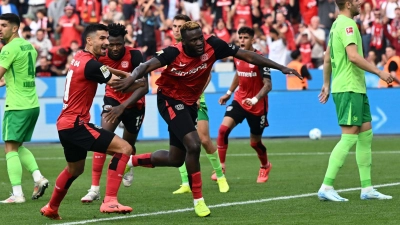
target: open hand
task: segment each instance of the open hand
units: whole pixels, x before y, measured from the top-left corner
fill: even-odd
[[[330,90],[329,86],[324,85],[321,90],[320,94],[318,96],[320,103],[324,104],[328,101],[330,92]]]
[[[121,116],[125,109],[125,107],[121,105],[113,107],[112,107],[107,110],[109,110],[107,113],[103,113],[102,117],[106,123],[114,123],[115,121],[119,122],[118,118]]]

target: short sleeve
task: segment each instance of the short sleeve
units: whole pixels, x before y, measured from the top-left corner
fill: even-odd
[[[263,67],[259,66],[258,69],[259,67],[259,71],[261,75],[263,78],[267,78],[271,80],[271,76],[270,69],[269,67]]]
[[[229,44],[222,40],[214,36],[212,36],[207,39],[207,43],[213,47],[215,54],[215,56],[217,60],[222,59],[227,57],[236,55],[239,49],[239,47],[235,45]]]
[[[163,49],[157,52],[155,58],[156,58],[161,62],[162,66],[163,66],[171,64],[180,53],[180,51],[175,47],[170,46],[168,47]]]
[[[17,55],[18,54],[16,50],[11,50],[5,46],[4,46],[2,50],[1,49],[0,58],[0,66],[8,70],[13,62],[14,62]]]
[[[388,68],[390,73],[391,72],[396,72],[398,68],[398,66],[396,62],[392,61],[391,63],[390,61]]]
[[[142,53],[138,50],[132,50],[130,51],[131,57],[131,62],[133,69],[134,69],[140,65],[140,63],[143,63],[144,61]]]
[[[87,63],[84,70],[84,74],[86,79],[98,82],[99,83],[106,83],[111,79],[112,75],[108,68],[104,65],[97,61],[93,59],[92,59],[87,62]]]
[[[357,29],[355,22],[354,25],[350,24],[347,26],[342,26],[344,27],[339,29],[342,29],[337,31],[340,33],[339,35],[342,39],[343,46],[346,48],[348,45],[353,44],[358,44],[357,37],[358,27]]]

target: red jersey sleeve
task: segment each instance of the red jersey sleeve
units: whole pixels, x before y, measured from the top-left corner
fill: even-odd
[[[163,49],[157,52],[155,57],[161,62],[162,66],[168,65],[171,64],[180,53],[179,49],[175,47],[170,46],[168,47]]]
[[[92,59],[87,62],[87,63],[84,70],[84,74],[86,79],[95,81],[99,83],[106,83],[111,79],[112,75],[111,73],[106,66],[97,61],[93,59]]]
[[[229,45],[224,41],[217,37],[213,36],[211,36],[206,40],[208,44],[212,46],[214,50],[216,59],[222,59],[230,56],[234,56],[238,51],[239,49],[240,48],[235,45]]]

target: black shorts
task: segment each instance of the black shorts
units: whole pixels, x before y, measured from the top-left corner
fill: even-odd
[[[249,125],[251,134],[256,135],[262,135],[264,128],[269,126],[267,118],[267,112],[265,109],[265,114],[261,116],[257,116],[252,114],[244,109],[242,107],[237,101],[233,100],[231,104],[232,105],[227,106],[225,114],[225,117],[230,117],[234,120],[236,124],[242,123],[244,119],[246,119],[248,124]]]
[[[140,109],[136,107],[131,107],[133,108],[126,108],[122,114],[118,119],[118,124],[121,120],[124,125],[125,129],[130,133],[134,134],[138,134],[140,130],[145,114],[145,106]],[[120,105],[120,103],[115,99],[110,97],[104,96],[104,102],[102,114],[107,112],[107,110],[105,110],[105,106],[110,105],[114,107]]]
[[[162,94],[159,90],[157,94],[157,99],[158,109],[160,114],[168,125],[168,129],[170,138],[170,145],[180,148],[182,150],[186,150],[183,144],[183,137],[187,134],[191,132],[196,131],[197,119],[197,114],[198,110],[196,102],[192,105],[187,105],[181,101],[173,99]]]
[[[60,141],[64,149],[64,154],[67,162],[75,162],[86,159],[87,151],[93,151],[102,153],[106,153],[107,150],[115,135],[114,133],[105,130],[98,126],[91,123],[84,123],[80,121],[78,116],[73,128],[58,131]]]

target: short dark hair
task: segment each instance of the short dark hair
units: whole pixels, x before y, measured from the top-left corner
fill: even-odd
[[[391,48],[392,50],[396,50],[396,48],[392,45],[387,45],[386,48]]]
[[[14,25],[18,27],[19,29],[20,23],[20,19],[18,15],[11,13],[6,13],[1,15],[0,16],[0,20],[4,20],[9,22],[9,23]]]
[[[174,16],[173,20],[184,20],[186,22],[191,21],[190,17],[186,15],[182,14],[178,14]]]
[[[85,29],[83,33],[83,38],[86,39],[89,35],[98,31],[108,31],[108,27],[106,25],[102,24],[92,24],[88,25]]]
[[[339,10],[343,10],[346,3],[347,2],[351,2],[351,0],[337,0],[335,1],[337,6],[339,9]]]
[[[111,23],[113,24],[109,24],[108,27],[109,35],[113,37],[119,37],[119,36],[123,37],[127,34],[126,27],[123,25],[118,23]]]
[[[270,33],[273,33],[279,36],[279,32],[275,29],[271,27],[270,29]]]
[[[242,26],[244,27],[241,27],[238,31],[239,36],[241,34],[247,34],[251,37],[254,37],[255,32],[254,29],[251,28],[246,26]]]
[[[297,59],[301,54],[301,52],[297,49],[293,51],[293,53],[292,51],[290,55],[293,60]]]
[[[41,32],[45,33],[44,32],[46,31],[43,29],[38,29],[36,32],[36,33]]]

